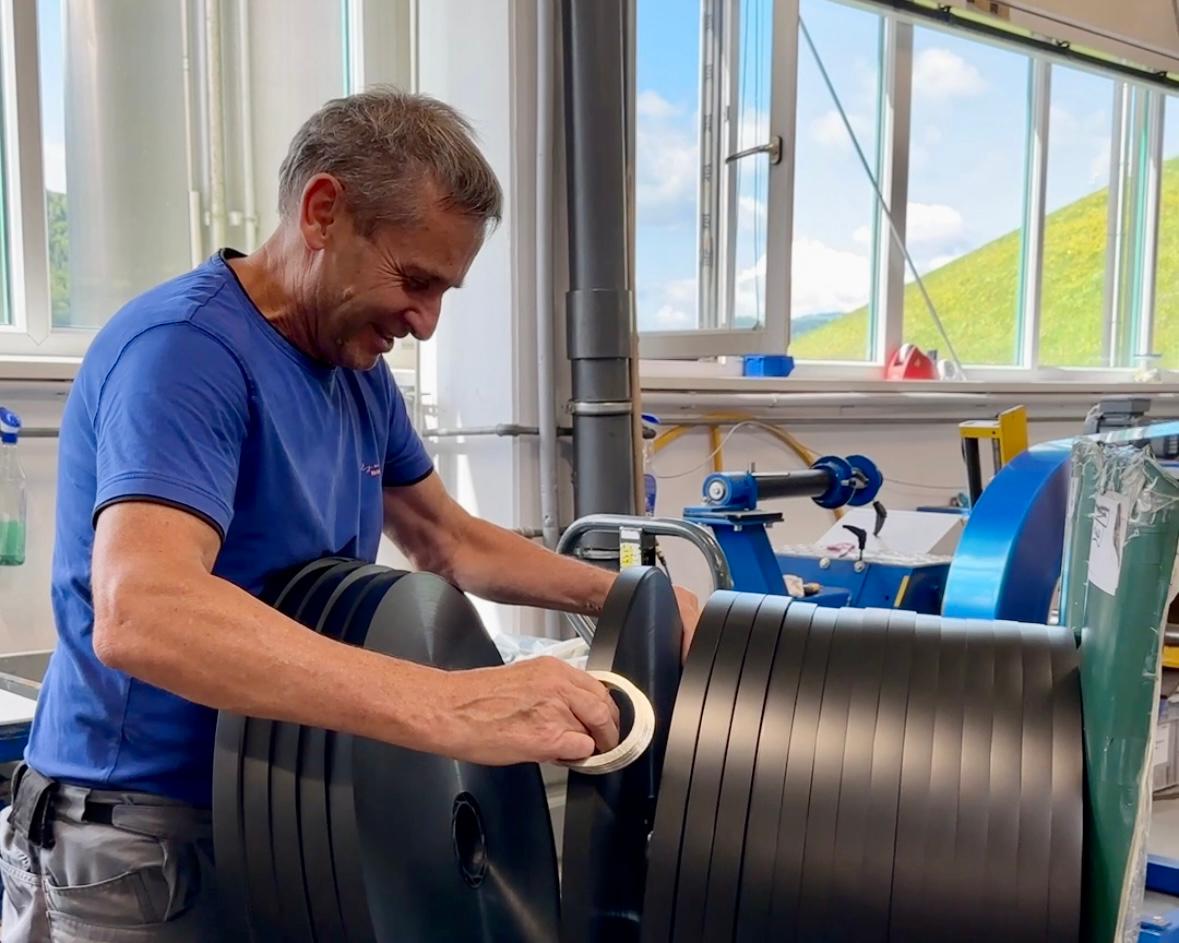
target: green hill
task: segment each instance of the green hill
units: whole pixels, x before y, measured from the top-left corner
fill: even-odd
[[[1102,189],[1046,216],[1042,301],[1041,364],[1083,366],[1100,364],[1102,311],[1104,298],[1108,190]],[[1015,230],[923,276],[926,287],[963,362],[1003,364],[1013,362],[1016,349],[1016,300],[1019,282],[1020,233]],[[1155,350],[1163,354],[1166,365],[1179,365],[1179,161],[1178,157],[1164,164],[1156,294]],[[851,312],[799,338],[791,346],[791,354],[800,359],[861,360],[865,357],[867,307]],[[945,349],[915,283],[905,289],[905,340],[926,349]]]

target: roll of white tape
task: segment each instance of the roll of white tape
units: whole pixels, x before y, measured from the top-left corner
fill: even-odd
[[[651,744],[655,730],[655,717],[652,705],[640,689],[627,679],[613,672],[591,669],[588,673],[610,689],[618,691],[628,698],[633,708],[634,719],[629,733],[614,749],[602,754],[596,754],[582,760],[563,762],[559,764],[577,772],[592,775],[603,775],[615,772],[628,766],[640,757]]]

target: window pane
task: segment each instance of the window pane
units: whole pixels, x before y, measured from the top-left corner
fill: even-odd
[[[1030,63],[1024,55],[918,26],[914,32],[913,99],[910,145],[910,179],[906,226],[907,243],[934,306],[962,362],[975,364],[1013,364],[1018,357],[1017,330]],[[947,356],[948,351],[914,279],[908,270],[904,312],[904,340]]]
[[[1164,162],[1162,169],[1157,262],[1155,286],[1156,314],[1153,350],[1161,355],[1161,365],[1171,369],[1179,368],[1179,98],[1168,96],[1165,103],[1163,152]]]
[[[791,354],[800,359],[863,361],[871,356],[872,340],[868,306],[876,197],[810,49],[800,35],[798,79],[794,222],[791,275]],[[880,17],[827,0],[802,0],[800,12],[867,159],[874,163],[877,150],[879,77]]]
[[[53,326],[96,329],[129,299],[182,272],[224,246],[253,250],[276,224],[277,169],[296,130],[316,108],[344,92],[344,22],[340,5],[316,0],[252,0],[248,5],[220,3],[220,29],[210,35],[202,5],[148,0],[37,0],[44,172]],[[214,87],[210,85],[210,65],[219,60]],[[186,86],[185,37],[191,72]]]
[[[4,154],[4,149],[0,146],[0,326],[12,325],[11,309],[10,278],[11,259],[9,254],[8,211],[8,196],[7,189],[10,177]],[[2,96],[0,96],[0,127],[4,126],[5,116]]]
[[[1040,362],[1046,365],[1083,367],[1104,365],[1102,330],[1104,320],[1112,116],[1115,83],[1110,79],[1054,64],[1051,79],[1052,95],[1049,128],[1040,347]]]
[[[765,286],[768,186],[768,156],[758,153],[727,166],[737,199],[731,214],[733,229],[729,237],[733,242],[731,299],[723,303],[723,309],[731,308],[732,327],[749,329],[761,327],[765,321]],[[738,107],[734,152],[763,145],[770,140],[769,115],[773,10],[771,0],[743,0],[740,4],[740,39]]]
[[[681,0],[639,0],[637,8],[636,67],[636,292],[637,320],[640,330],[683,330],[697,327],[697,197],[699,170],[698,116],[700,24],[696,6],[687,12]]]

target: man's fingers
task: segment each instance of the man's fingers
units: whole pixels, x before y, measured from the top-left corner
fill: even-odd
[[[596,696],[583,691],[579,688],[570,689],[568,701],[569,706],[577,719],[592,737],[600,752],[606,752],[616,746],[619,740],[619,729],[616,706],[603,687],[603,696]]]
[[[594,754],[595,750],[595,743],[592,737],[586,734],[573,731],[566,731],[560,738],[556,746],[557,754],[556,759],[562,761],[572,761],[585,759]]]

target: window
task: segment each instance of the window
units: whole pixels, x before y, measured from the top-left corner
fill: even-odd
[[[643,345],[644,356],[703,357],[775,350],[743,348],[731,335],[789,329],[789,350],[811,376],[872,377],[898,345],[909,342],[948,357],[948,345],[929,308],[936,312],[957,355],[978,379],[1005,367],[1008,377],[1066,376],[1060,369],[1122,371],[1102,377],[1129,379],[1131,368],[1151,363],[1179,370],[1179,210],[1171,206],[1179,179],[1179,82],[1146,63],[1138,74],[1023,33],[1020,43],[976,19],[968,33],[955,26],[956,8],[914,6],[904,19],[879,6],[832,0],[702,0],[703,28],[668,15],[668,0],[639,0],[639,322],[646,332],[670,325],[695,339]],[[653,122],[687,114],[687,90],[677,105],[668,96],[674,80],[683,91],[694,74],[703,75],[697,172],[701,181],[693,221],[686,188],[675,237],[656,221],[653,184],[679,179],[665,172],[668,135]],[[724,133],[728,152],[756,151],[721,168],[720,196],[711,190]],[[780,165],[767,161],[763,147],[779,137],[788,151]],[[835,90],[832,96],[800,25],[804,23]],[[675,66],[667,68],[672,29],[692,32],[676,39]],[[904,247],[894,238],[883,205],[889,206]],[[864,153],[855,153],[845,119]],[[769,97],[763,89],[768,45]],[[691,160],[686,135],[679,156]],[[774,169],[788,167],[789,185]]]
[[[875,241],[881,237],[876,230],[877,198],[858,158],[839,109],[843,108],[866,158],[875,161],[878,149],[882,18],[825,0],[802,0],[800,13],[840,99],[836,104],[827,90],[814,55],[805,41],[800,43],[791,294],[791,354],[803,360],[865,361],[873,357],[873,334],[869,308]]]
[[[1162,146],[1161,191],[1155,288],[1155,314],[1153,350],[1161,355],[1160,365],[1169,369],[1179,369],[1179,97],[1167,96],[1163,119],[1164,130]]]
[[[637,11],[637,41],[640,51],[636,66],[636,290],[637,321],[640,331],[674,331],[698,327],[697,243],[699,231],[697,217],[700,157],[698,128],[700,17],[686,14],[682,0],[640,0]]]
[[[912,123],[909,150],[909,199],[905,220],[907,245],[934,306],[960,359],[967,364],[1014,364],[1019,354],[1017,339],[1018,299],[1024,195],[1024,159],[1028,120],[1029,61],[1024,55],[921,27],[915,29],[912,86]],[[910,270],[906,272],[904,300],[904,340],[946,355],[945,345]]]
[[[290,3],[232,0],[161,3],[157,0],[81,3],[64,0],[25,0],[0,4],[0,112],[4,117],[0,168],[0,358],[82,354],[96,330],[131,297],[194,266],[225,245],[252,251],[276,224],[277,168],[295,130],[323,101],[377,80],[409,86],[409,3],[302,2],[292,31]]]
[[[1041,307],[1040,362],[1043,366],[1100,367],[1109,362],[1108,338],[1105,334],[1106,288],[1109,241],[1111,142],[1115,84],[1112,79],[1062,66],[1052,67],[1050,122],[1049,126]]]

